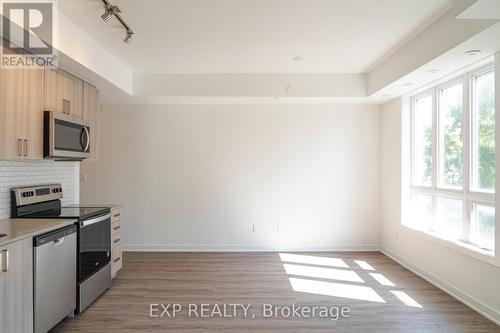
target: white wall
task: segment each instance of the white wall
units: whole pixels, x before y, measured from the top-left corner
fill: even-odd
[[[401,182],[401,147],[401,115],[401,103],[397,100],[385,105],[382,110],[382,162],[381,166],[382,213],[382,245],[384,252],[397,260],[448,292],[500,323],[500,268],[474,258],[426,237],[401,225],[401,195],[402,191]]]
[[[100,202],[121,203],[125,206],[125,221],[122,237],[125,249],[162,250],[193,250],[360,249],[377,248],[379,240],[380,111],[378,107],[356,106],[250,106],[123,105],[103,107],[101,162],[81,165],[87,180],[81,184],[82,203]]]
[[[79,199],[79,162],[32,161],[0,161],[0,219],[10,218],[11,214],[11,201],[10,192],[11,188],[15,187],[55,183],[61,183],[63,187],[63,193],[64,197],[62,201],[63,205],[68,205],[78,203]]]

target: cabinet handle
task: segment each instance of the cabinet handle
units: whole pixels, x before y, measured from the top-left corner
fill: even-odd
[[[117,226],[112,229],[114,230],[119,230],[120,228],[120,226]]]
[[[24,155],[25,157],[28,156],[28,140],[26,139],[24,139],[24,145],[23,149],[24,151]]]
[[[68,106],[67,112],[68,116],[71,112],[71,101],[68,100],[67,102]]]
[[[119,257],[113,260],[114,263],[115,261],[115,263],[119,261],[121,258],[122,257]]]
[[[113,217],[118,217],[122,214],[118,213],[113,215],[115,216]]]
[[[22,139],[18,139],[18,156],[22,156]]]
[[[9,268],[9,254],[8,250],[4,250],[0,252],[1,259],[0,260],[0,272],[7,272]]]
[[[119,238],[115,240],[114,239],[113,243],[117,243],[120,242],[120,238]]]
[[[68,114],[68,115],[70,114],[69,107],[69,101],[65,99],[63,99],[63,114]]]

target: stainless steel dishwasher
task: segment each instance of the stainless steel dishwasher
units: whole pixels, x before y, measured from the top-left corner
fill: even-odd
[[[77,241],[76,234],[77,228],[75,224],[34,238],[34,333],[44,333],[48,331],[56,325],[67,316],[72,316],[76,307],[76,278],[77,272],[76,255]]]

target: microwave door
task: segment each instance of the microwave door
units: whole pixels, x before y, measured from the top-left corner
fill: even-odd
[[[49,159],[70,160],[81,160],[89,157],[90,147],[90,138],[91,132],[87,122],[81,119],[74,117],[47,111],[44,118],[44,146],[48,149],[44,150],[44,156]]]

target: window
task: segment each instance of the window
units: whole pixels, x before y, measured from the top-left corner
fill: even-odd
[[[451,238],[461,239],[462,237],[463,204],[461,200],[442,198],[438,197],[436,201],[437,203],[437,207],[436,222],[435,231]]]
[[[415,228],[443,239],[493,254],[495,245],[495,86],[495,71],[490,67],[463,76],[411,98],[411,182],[410,208],[406,223]]]
[[[439,131],[439,144],[438,148],[439,156],[439,186],[445,188],[461,189],[463,184],[463,154],[462,156],[463,143],[463,83],[461,82],[439,90]]]
[[[472,153],[472,186],[474,190],[479,191],[493,192],[495,183],[495,100],[494,95],[495,91],[494,86],[495,79],[493,70],[490,70],[473,77],[473,108],[472,145],[473,148]]]
[[[495,208],[491,206],[485,206],[474,204],[472,207],[472,231],[471,229],[473,243],[478,244],[484,249],[494,249],[495,216]]]
[[[415,185],[424,186],[432,186],[432,171],[431,167],[432,159],[432,96],[427,96],[422,98],[415,100],[414,127],[414,138],[413,142],[414,156],[414,166],[413,181]]]

